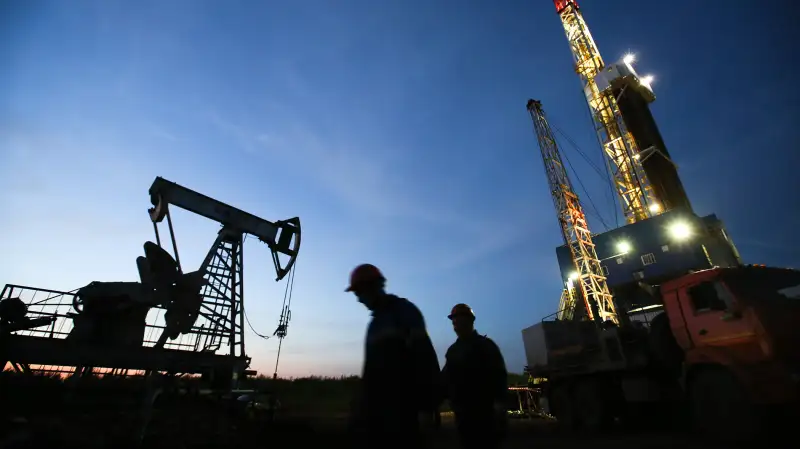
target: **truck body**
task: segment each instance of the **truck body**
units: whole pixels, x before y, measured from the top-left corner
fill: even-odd
[[[649,314],[653,319],[646,321],[626,319],[619,325],[586,321],[544,321],[522,331],[528,365],[525,369],[531,377],[546,380],[541,383],[550,413],[568,427],[598,430],[617,419],[655,419],[686,415],[697,429],[723,438],[740,439],[756,435],[769,412],[795,412],[800,406],[800,271],[760,266],[739,266],[698,271],[672,279],[657,287],[644,286],[658,301]]]

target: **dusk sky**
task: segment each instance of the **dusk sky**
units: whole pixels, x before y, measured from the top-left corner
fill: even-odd
[[[71,291],[92,281],[137,280],[135,259],[154,232],[147,216],[149,185],[158,175],[272,221],[300,216],[304,238],[297,266],[291,321],[279,372],[283,376],[358,374],[369,313],[344,289],[353,266],[370,261],[385,271],[389,291],[413,300],[423,312],[440,358],[455,338],[446,316],[454,303],[467,302],[477,312],[477,328],[500,344],[510,371],[521,372],[525,363],[520,330],[556,311],[561,287],[555,252],[561,238],[525,102],[529,97],[541,100],[550,120],[599,165],[602,159],[561,24],[551,0],[478,1],[430,0],[245,1],[159,0],[5,1],[0,6],[0,205],[0,282]],[[697,213],[719,215],[747,262],[800,267],[798,195],[800,91],[787,65],[799,39],[796,13],[779,14],[762,2],[585,0],[580,4],[606,63],[635,52],[638,72],[655,76],[653,112]],[[277,326],[285,283],[276,283],[268,249],[252,239],[245,246],[245,308],[256,331],[271,335]],[[196,270],[216,236],[217,223],[177,210],[173,216],[184,269]],[[617,213],[606,180],[595,174],[566,140],[563,149],[604,219],[613,226]],[[271,375],[278,341],[260,339],[247,329],[247,345],[255,369]],[[606,229],[590,216],[595,233]]]

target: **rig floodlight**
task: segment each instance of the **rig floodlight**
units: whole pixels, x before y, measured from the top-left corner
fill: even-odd
[[[691,227],[688,222],[682,221],[676,221],[669,225],[668,230],[672,238],[679,241],[684,241],[691,237],[693,233]]]
[[[629,65],[635,62],[636,58],[634,54],[630,53],[627,53],[623,58],[623,62],[628,65]]]

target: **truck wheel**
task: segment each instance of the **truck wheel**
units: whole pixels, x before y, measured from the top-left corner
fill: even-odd
[[[611,416],[607,401],[604,400],[604,393],[597,382],[590,380],[585,380],[578,383],[573,393],[574,400],[573,405],[576,411],[577,417],[583,429],[591,433],[598,432],[606,429],[611,422]]]
[[[691,416],[693,427],[701,433],[716,440],[728,442],[745,442],[755,438],[760,428],[760,414],[746,398],[743,390],[732,374],[722,369],[706,369],[697,374],[692,380],[690,386],[690,398]]]
[[[552,411],[553,416],[557,419],[558,426],[565,430],[573,430],[577,427],[574,412],[571,390],[568,385],[560,385],[553,389],[548,401]]]

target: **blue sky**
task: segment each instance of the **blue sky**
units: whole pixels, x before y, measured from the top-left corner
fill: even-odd
[[[95,280],[134,280],[142,243],[152,237],[147,190],[155,176],[162,176],[272,221],[300,215],[304,234],[296,276],[291,323],[281,359],[281,375],[358,373],[368,312],[343,291],[351,267],[369,261],[383,268],[390,290],[415,301],[426,316],[430,334],[441,356],[454,338],[446,316],[453,303],[468,302],[478,314],[477,327],[501,344],[510,370],[519,372],[524,364],[520,330],[556,310],[560,288],[555,252],[560,236],[525,102],[530,96],[541,100],[551,120],[599,163],[601,159],[559,19],[549,0],[507,1],[213,1],[185,0],[125,2],[123,1],[6,1],[0,13],[0,90],[0,239],[5,255],[0,260],[0,281],[69,290]],[[800,191],[796,175],[800,95],[784,62],[799,37],[791,18],[750,2],[714,8],[689,0],[638,3],[582,1],[586,19],[607,62],[633,50],[638,56],[637,71],[655,75],[653,111],[698,213],[718,213],[747,261],[797,267],[800,261],[798,245],[791,242],[800,217],[787,193]],[[267,249],[250,240],[245,248],[247,313],[257,331],[271,334],[277,324],[284,285],[275,283]],[[196,267],[215,238],[216,225],[198,216],[175,212],[176,231],[184,267]],[[565,149],[607,222],[615,212],[605,183],[566,145]],[[278,342],[258,339],[248,331],[248,348],[256,369],[271,374]]]

